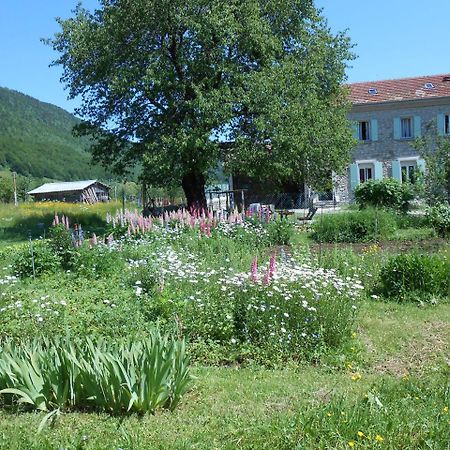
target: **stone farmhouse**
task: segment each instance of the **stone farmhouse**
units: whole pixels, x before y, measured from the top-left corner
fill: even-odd
[[[450,74],[349,84],[350,98],[353,106],[349,114],[358,144],[353,152],[352,161],[345,176],[334,176],[334,194],[336,202],[352,202],[354,189],[359,184],[371,179],[381,179],[387,177],[392,177],[402,182],[410,181],[414,183],[419,170],[425,170],[425,162],[411,144],[418,137],[429,130],[440,135],[450,135]]]

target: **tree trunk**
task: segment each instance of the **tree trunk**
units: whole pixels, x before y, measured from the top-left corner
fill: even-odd
[[[203,210],[206,212],[207,210],[207,205],[205,193],[205,179],[204,175],[200,172],[193,170],[183,176],[182,181],[182,187],[186,196],[187,204],[189,210],[196,210],[200,212]]]

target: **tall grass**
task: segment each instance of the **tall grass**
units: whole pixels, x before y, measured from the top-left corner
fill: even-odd
[[[346,242],[371,242],[383,239],[387,239],[397,230],[397,219],[396,214],[382,209],[367,209],[359,211],[351,211],[343,213],[323,215],[314,222],[313,227],[313,239],[318,242],[331,242],[335,243]]]

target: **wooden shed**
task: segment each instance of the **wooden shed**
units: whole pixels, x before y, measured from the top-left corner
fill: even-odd
[[[87,180],[83,181],[65,182],[51,183],[47,183],[27,193],[34,198],[35,201],[53,201],[72,202],[95,203],[101,201],[107,201],[110,199],[109,194],[110,188],[106,185],[96,180]]]

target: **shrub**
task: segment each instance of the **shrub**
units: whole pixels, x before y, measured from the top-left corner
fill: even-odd
[[[355,193],[355,199],[360,208],[375,207],[383,207],[405,212],[409,209],[409,202],[413,199],[413,195],[411,187],[408,183],[402,183],[395,179],[391,178],[387,178],[380,180],[370,180],[357,186]]]
[[[436,206],[428,208],[426,216],[427,220],[429,224],[440,236],[445,237],[450,235],[450,205],[443,203]]]
[[[74,252],[76,257],[72,262],[73,268],[78,275],[88,278],[100,278],[107,275],[111,275],[113,272],[120,271],[124,265],[123,259],[117,250],[102,244],[89,248],[85,246],[78,249],[78,252]]]
[[[402,254],[391,257],[384,267],[380,270],[380,286],[382,294],[387,297],[397,298],[399,300],[411,299],[416,298],[420,300],[425,300],[427,296],[436,296],[447,297],[450,293],[450,262],[445,255],[438,254],[430,255],[425,255],[414,253]]]
[[[21,277],[29,277],[33,276],[33,262],[34,264],[34,275],[39,276],[45,273],[55,273],[61,266],[61,258],[47,241],[40,240],[38,241],[33,241],[32,246],[28,244],[24,245],[17,251],[12,268],[14,273]]]
[[[184,342],[152,330],[148,339],[140,341],[129,339],[123,343],[115,343],[87,338],[71,340],[70,338],[45,340],[36,339],[28,343],[17,345],[11,341],[0,346],[0,393],[10,403],[18,401],[40,411],[75,409],[93,409],[117,414],[129,412],[143,413],[152,412],[161,407],[175,408],[188,388],[190,377]]]
[[[269,241],[271,245],[289,245],[289,244],[294,233],[294,228],[292,222],[286,219],[272,220],[267,226],[268,236]]]
[[[396,215],[386,210],[368,208],[360,211],[352,211],[343,213],[322,215],[313,223],[313,239],[318,242],[367,242],[376,241],[382,239],[387,239],[397,230]]]
[[[70,231],[62,224],[54,226],[50,228],[50,244],[54,252],[59,256],[61,263],[62,267],[67,270],[71,267],[74,261],[75,255],[75,250]]]

